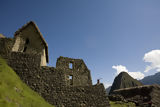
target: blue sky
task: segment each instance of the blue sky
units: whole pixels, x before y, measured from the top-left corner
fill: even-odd
[[[4,0],[0,0],[0,33],[1,33],[8,37],[13,37],[14,32],[26,23],[31,20],[35,21],[44,37],[48,43],[49,47],[50,66],[55,66],[56,60],[59,56],[62,56],[74,58],[80,58],[84,60],[88,67],[91,71],[93,83],[96,83],[97,78],[102,78],[101,82],[105,83],[106,85],[112,83],[116,73],[119,71],[118,67],[122,67],[122,69],[127,69],[127,72],[139,72],[144,74],[145,76],[153,74],[158,71],[159,65],[160,62],[154,61],[157,59],[159,58],[160,40],[160,0],[44,0]],[[154,69],[150,69],[149,72],[144,72],[148,64]],[[143,60],[145,53],[147,58]],[[150,52],[154,53],[146,54]],[[155,60],[152,57],[155,56]],[[151,51],[156,50],[158,51]]]

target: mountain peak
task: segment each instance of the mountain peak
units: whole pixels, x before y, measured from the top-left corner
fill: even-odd
[[[121,72],[120,72],[118,76],[130,76],[127,72],[123,71]]]
[[[115,90],[123,88],[126,88],[138,86],[142,85],[142,83],[137,80],[133,78],[126,72],[122,72],[117,76],[116,76],[113,83],[111,87],[110,93],[108,94],[110,94]]]

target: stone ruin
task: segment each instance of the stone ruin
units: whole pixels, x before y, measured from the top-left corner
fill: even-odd
[[[118,101],[129,102],[133,102],[137,105],[135,106],[144,107],[159,107],[160,105],[160,86],[155,84],[156,85],[146,85],[133,87],[120,89],[116,90],[113,91],[112,95],[109,96],[109,99],[112,101]]]
[[[14,33],[14,38],[7,38],[0,34],[0,56],[4,58],[13,69],[19,76],[22,81],[26,83],[29,87],[38,93],[47,101],[51,104],[60,107],[109,107],[109,101],[103,84],[92,85],[92,81],[90,71],[87,67],[82,59],[74,59],[60,56],[57,60],[56,67],[50,67],[46,65],[49,61],[48,50],[48,46],[38,28],[35,23],[31,21]]]

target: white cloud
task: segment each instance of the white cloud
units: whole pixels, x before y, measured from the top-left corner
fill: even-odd
[[[139,79],[137,80],[143,79],[145,75],[143,73],[139,72],[129,72],[127,73],[135,79]]]
[[[121,65],[116,65],[118,66],[112,66],[112,68],[117,70],[116,75],[117,75],[121,72],[128,72],[127,68],[125,66]]]
[[[132,77],[135,79],[138,79],[139,80],[144,78],[144,74],[140,72],[129,72],[127,68],[125,66],[121,65],[116,65],[118,66],[112,66],[113,69],[117,70],[116,75],[117,75],[121,72],[126,72]]]
[[[156,69],[156,71],[160,72],[160,50],[153,50],[145,54],[143,60],[146,62],[152,63],[151,64],[146,66],[146,68],[144,72],[149,72],[151,70]]]

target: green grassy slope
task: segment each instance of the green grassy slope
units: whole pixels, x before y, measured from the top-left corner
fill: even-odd
[[[113,107],[136,107],[136,105],[135,104],[130,102],[126,103],[120,102],[116,102],[110,101],[110,106]]]
[[[6,63],[0,56],[0,107],[53,107],[53,106],[49,104],[41,97],[35,92],[25,85],[16,74]]]

